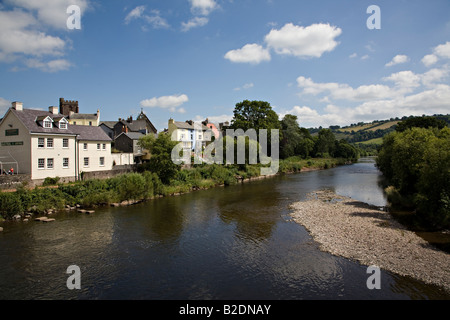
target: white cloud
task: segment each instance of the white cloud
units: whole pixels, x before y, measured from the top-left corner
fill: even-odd
[[[192,13],[197,14],[204,15],[208,15],[219,7],[217,3],[213,0],[190,0]]]
[[[407,62],[409,61],[409,57],[405,55],[396,55],[390,62],[385,65],[385,66],[390,67],[398,64],[402,64]]]
[[[156,97],[149,99],[144,100],[140,102],[141,107],[168,109],[170,112],[186,113],[186,110],[183,108],[176,109],[181,105],[189,101],[188,95],[183,94],[179,94],[181,95],[176,95]]]
[[[434,49],[434,53],[439,56],[445,58],[449,58],[450,60],[450,42],[445,42],[447,43],[439,45]]]
[[[439,58],[450,59],[450,42],[445,42],[447,43],[436,46],[433,50],[433,53],[427,55],[421,60],[423,64],[427,67],[431,66],[439,61]]]
[[[302,89],[300,97],[309,94],[317,97],[317,102],[327,104],[321,112],[306,106],[301,107],[297,106],[285,112],[297,115],[301,125],[313,127],[335,125],[347,125],[354,122],[365,121],[372,121],[376,119],[385,119],[413,115],[450,113],[450,86],[445,82],[450,74],[450,68],[447,64],[440,68],[435,68],[419,75],[409,70],[395,73],[381,79],[392,84],[388,85],[372,84],[364,85],[354,88],[347,84],[334,82],[324,83],[316,83],[312,79],[301,76],[297,78],[297,85]],[[343,100],[346,107],[342,108],[334,104],[334,100]]]
[[[369,99],[383,99],[396,96],[398,92],[385,85],[363,85],[355,89],[347,84],[333,83],[315,83],[311,78],[307,78],[300,76],[297,80],[298,87],[303,88],[302,94],[306,94],[317,95],[323,93],[328,93],[331,98],[339,100],[362,101]]]
[[[209,21],[209,19],[205,17],[195,17],[186,22],[182,22],[182,31],[185,32],[189,31],[191,29],[196,27],[200,27],[206,25]]]
[[[272,29],[265,37],[265,42],[267,43],[268,47],[274,49],[276,53],[284,55],[291,55],[304,58],[316,57],[320,57],[326,52],[333,51],[339,43],[334,39],[342,33],[342,29],[326,24],[314,24],[307,27],[297,26],[291,23],[288,23],[279,30]]]
[[[32,14],[19,10],[15,10],[13,11],[0,11],[0,52],[2,52],[5,57],[11,57],[21,55],[41,56],[46,55],[59,56],[63,54],[66,43],[61,38],[48,35],[43,32],[39,31],[39,23]]]
[[[352,59],[357,57],[358,56],[357,53],[354,53],[350,55],[350,56],[348,57]]]
[[[163,18],[162,18],[159,10],[150,10],[150,13],[148,14],[145,13],[147,7],[143,5],[135,8],[129,12],[125,18],[125,23],[128,24],[134,20],[143,20],[152,27],[156,29],[163,28],[168,28],[169,26],[168,22]],[[144,26],[142,30],[147,30]]]
[[[424,58],[420,61],[427,67],[428,67],[434,64],[438,61],[438,57],[437,56],[433,54],[431,54],[424,56]]]
[[[46,62],[41,61],[37,59],[29,59],[24,63],[30,68],[35,68],[45,72],[53,73],[55,72],[68,70],[73,65],[67,60],[63,59],[59,59],[53,60]]]
[[[403,71],[396,73],[392,74],[388,77],[382,79],[386,81],[390,81],[394,82],[397,87],[401,89],[406,89],[408,92],[410,88],[415,88],[420,86],[421,78],[421,77],[415,74],[411,71]]]
[[[238,63],[245,63],[258,64],[264,61],[270,61],[271,57],[269,52],[270,51],[257,44],[248,44],[240,49],[230,51],[225,54],[225,58],[233,62]]]
[[[31,11],[36,12],[37,19],[42,23],[58,29],[63,29],[67,30],[67,21],[68,15],[66,11],[68,7],[72,5],[76,5],[80,7],[81,13],[89,9],[89,0],[38,0],[40,1],[32,0],[6,0],[5,4],[13,6],[17,8],[22,8]]]
[[[82,13],[90,9],[90,0],[42,0],[38,1],[30,0],[5,0],[3,5],[0,9],[0,62],[7,63],[21,63],[28,67],[35,68],[48,72],[54,72],[69,69],[73,64],[62,58],[70,47],[70,39],[50,34],[56,30],[71,32],[67,27],[67,18],[68,20],[67,8],[72,5],[78,5]],[[14,66],[11,70],[20,70],[19,66]]]
[[[145,6],[143,5],[141,6],[139,6],[130,11],[126,17],[125,18],[125,23],[127,23],[127,24],[133,20],[137,19],[142,18],[143,14],[145,10]]]
[[[252,88],[254,87],[254,84],[252,83],[247,83],[245,84],[241,87],[234,88],[234,91],[238,91]]]

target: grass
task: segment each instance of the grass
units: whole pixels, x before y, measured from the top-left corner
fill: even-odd
[[[374,139],[368,140],[366,141],[358,142],[358,144],[363,144],[368,145],[372,144],[381,145],[383,142],[383,138],[376,138]]]

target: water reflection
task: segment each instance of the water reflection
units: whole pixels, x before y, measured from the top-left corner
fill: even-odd
[[[0,275],[0,299],[375,299],[427,299],[449,297],[438,288],[408,278],[382,272],[382,291],[369,291],[366,286],[367,275],[365,266],[320,251],[306,230],[289,219],[289,204],[306,198],[307,193],[324,188],[331,188],[341,194],[378,205],[383,201],[383,195],[376,183],[380,176],[371,162],[327,170],[278,177],[225,188],[218,188],[175,197],[163,198],[130,207],[101,209],[93,215],[70,213],[58,214],[52,224],[29,223],[8,226],[0,236],[0,264],[2,268]],[[82,272],[82,290],[77,292],[66,289],[66,268],[73,264],[79,265]]]

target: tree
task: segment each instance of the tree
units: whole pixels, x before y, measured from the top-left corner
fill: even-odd
[[[148,135],[141,137],[139,141],[139,145],[144,149],[150,150],[151,156],[150,160],[148,164],[148,169],[153,172],[157,174],[160,179],[163,183],[169,183],[171,179],[173,179],[180,169],[180,166],[174,163],[171,157],[173,148],[179,143],[176,141],[172,141],[170,135],[164,133],[160,133],[156,138],[152,135]]]
[[[302,139],[302,135],[297,120],[297,116],[288,114],[287,113],[281,122],[281,127],[283,139],[282,138],[280,149],[280,154],[281,158],[287,158],[296,155],[299,150],[299,147]]]
[[[406,131],[406,130],[414,127],[423,128],[436,128],[441,129],[447,126],[447,122],[444,120],[431,116],[423,116],[421,117],[416,117],[407,119],[397,124],[396,129],[397,132],[402,132]]]
[[[255,101],[244,100],[244,101],[236,104],[234,111],[234,116],[232,120],[231,128],[236,130],[237,129],[242,129],[245,131],[249,129],[254,129],[258,131],[260,129],[265,129],[269,130],[274,129],[280,129],[280,124],[277,113],[271,107],[270,103],[263,101]]]
[[[397,192],[402,198],[401,203],[409,202],[407,206],[414,206],[421,222],[436,228],[444,228],[450,226],[450,129],[446,127],[440,130],[436,128],[429,129],[413,127],[402,132],[395,132],[385,137],[377,161],[377,165]]]
[[[333,154],[335,149],[335,137],[333,133],[330,129],[321,129],[319,132],[315,146],[316,156],[326,156],[328,153],[328,156]]]

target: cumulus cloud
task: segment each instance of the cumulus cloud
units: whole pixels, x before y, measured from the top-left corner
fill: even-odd
[[[36,16],[39,21],[54,28],[61,29],[67,29],[67,20],[68,16],[66,11],[68,7],[72,5],[76,5],[80,7],[81,13],[89,9],[89,0],[38,0],[40,1],[32,0],[4,0],[5,4],[13,6],[13,7],[26,9],[27,11],[31,11],[36,12]]]
[[[7,63],[20,63],[29,68],[36,68],[48,72],[54,72],[69,69],[72,64],[67,60],[62,58],[70,47],[70,39],[50,34],[56,31],[70,31],[67,27],[67,18],[68,20],[67,8],[72,5],[77,5],[83,13],[89,9],[89,0],[43,0],[39,1],[27,0],[5,0],[3,5],[0,9],[0,62]],[[13,70],[21,69],[14,65]]]
[[[282,55],[289,55],[301,58],[320,58],[326,52],[333,51],[339,43],[334,39],[342,33],[342,29],[326,24],[314,24],[307,27],[297,26],[291,23],[288,23],[278,30],[272,29],[264,38],[267,47],[265,48],[257,44],[248,44],[241,48],[227,52],[225,58],[233,62],[250,63],[257,64],[263,61],[270,61],[271,57],[270,50],[274,50],[275,53]],[[350,56],[352,59],[358,55],[355,54]]]
[[[272,29],[265,37],[265,41],[270,49],[271,47],[276,53],[284,55],[292,55],[297,57],[306,58],[314,57],[319,58],[326,52],[333,51],[339,43],[335,40],[343,31],[339,28],[326,24],[314,24],[307,27],[297,26],[291,23],[288,23],[279,30]]]
[[[318,83],[309,78],[303,76],[297,77],[297,85],[301,89],[300,97],[307,95],[317,98],[317,103],[327,103],[321,112],[308,106],[296,106],[281,114],[294,114],[298,116],[300,124],[306,127],[313,127],[335,125],[347,125],[352,122],[369,121],[376,119],[386,119],[403,116],[429,114],[446,114],[450,112],[450,87],[446,82],[450,74],[450,68],[447,64],[440,68],[435,68],[420,74],[408,70],[394,73],[381,79],[387,84],[372,84],[353,87],[344,83],[332,82]],[[345,107],[338,106],[344,104]]]
[[[238,63],[245,63],[258,64],[264,61],[271,61],[271,56],[268,50],[257,44],[248,44],[240,49],[232,50],[225,54],[225,58],[233,62]]]
[[[46,62],[43,62],[37,59],[29,59],[24,63],[30,68],[40,69],[41,70],[45,72],[49,72],[52,73],[60,71],[69,70],[72,65],[73,64],[69,61],[64,59],[57,59]]]
[[[190,0],[192,13],[197,14],[204,15],[208,15],[219,7],[217,3],[213,0]]]
[[[450,42],[446,42],[445,44],[442,44],[435,47],[432,54],[425,55],[421,61],[427,67],[433,65],[438,62],[440,58],[449,59],[450,59]]]
[[[163,18],[162,18],[159,10],[150,10],[149,14],[145,13],[147,7],[143,5],[135,8],[128,13],[124,20],[127,25],[134,20],[143,20],[148,25],[155,29],[164,28],[168,28],[169,26],[168,22]],[[146,27],[144,25],[143,30],[146,30]]]
[[[396,55],[390,62],[385,65],[385,66],[390,67],[398,64],[402,64],[407,62],[409,61],[409,57],[405,55]]]
[[[189,101],[188,95],[183,94],[166,96],[156,97],[152,97],[154,98],[144,100],[140,102],[141,107],[157,108],[166,109],[172,112],[184,113],[187,111],[183,108],[178,108],[183,104]]]
[[[200,27],[206,25],[209,21],[209,19],[205,17],[195,17],[193,18],[187,22],[182,22],[182,26],[181,30],[184,32],[186,32],[193,28]]]

